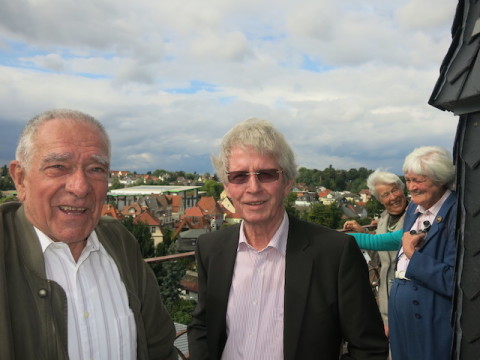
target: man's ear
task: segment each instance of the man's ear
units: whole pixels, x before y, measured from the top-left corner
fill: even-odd
[[[17,198],[22,202],[25,198],[25,169],[21,164],[19,161],[15,160],[10,162],[9,167],[9,172],[11,177],[14,182],[17,192]]]
[[[294,179],[289,179],[291,180],[288,180],[285,186],[284,191],[284,197],[287,197],[291,192],[293,188],[294,183]]]
[[[228,183],[223,183],[224,187],[224,190],[227,197],[230,198],[229,190],[228,187]]]

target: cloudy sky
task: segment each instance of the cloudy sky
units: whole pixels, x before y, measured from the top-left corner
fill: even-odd
[[[454,17],[456,0],[188,0],[162,1],[140,0],[0,0],[0,166],[13,159],[16,140],[26,121],[42,111],[53,108],[72,108],[91,114],[104,123],[113,143],[112,169],[142,172],[158,169],[211,172],[210,154],[216,151],[222,135],[236,123],[250,117],[258,117],[271,121],[285,134],[293,148],[300,166],[322,170],[330,165],[337,169],[383,167],[400,174],[403,159],[413,148],[424,145],[439,145],[451,150],[458,118],[451,113],[443,112],[426,104],[438,77],[440,64],[451,42],[450,28]]]

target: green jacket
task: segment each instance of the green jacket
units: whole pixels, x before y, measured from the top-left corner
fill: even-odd
[[[16,359],[57,360],[68,359],[67,328],[67,300],[65,292],[57,283],[46,279],[44,259],[40,244],[33,227],[26,219],[21,203],[11,202],[0,205],[0,359],[5,360]],[[175,333],[174,325],[163,305],[157,282],[152,270],[142,259],[137,241],[118,221],[110,218],[102,218],[95,230],[100,241],[117,265],[128,294],[129,304],[135,318],[137,329],[137,359],[178,359],[173,344]]]

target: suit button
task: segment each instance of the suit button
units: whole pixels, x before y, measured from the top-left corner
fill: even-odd
[[[419,305],[419,302],[416,300],[414,300],[413,303],[413,305]]]
[[[422,317],[420,314],[416,313],[415,314],[415,318],[417,319],[421,319]]]
[[[38,296],[42,298],[46,298],[48,295],[48,293],[46,289],[42,289],[38,290]]]
[[[412,289],[415,291],[419,290],[418,289],[418,287],[414,285],[413,287],[412,285]]]

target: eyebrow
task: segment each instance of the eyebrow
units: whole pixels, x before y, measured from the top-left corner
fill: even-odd
[[[43,157],[42,162],[43,163],[50,163],[58,161],[65,161],[69,160],[74,156],[70,153],[60,153],[62,154],[56,153],[48,153],[47,155]]]
[[[100,155],[92,155],[91,159],[108,168],[110,167],[110,162],[108,156]]]
[[[41,163],[46,164],[59,161],[67,161],[72,159],[74,154],[70,153],[48,153],[43,159]],[[107,156],[94,154],[90,158],[91,160],[109,168],[110,164],[109,158]]]

